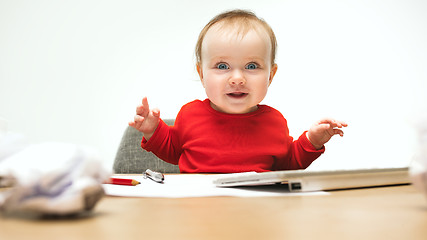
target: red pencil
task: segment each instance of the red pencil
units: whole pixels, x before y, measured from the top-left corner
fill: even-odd
[[[115,178],[110,178],[110,179],[109,183],[112,184],[121,185],[125,185],[134,186],[139,184],[141,183],[133,179],[129,179]]]

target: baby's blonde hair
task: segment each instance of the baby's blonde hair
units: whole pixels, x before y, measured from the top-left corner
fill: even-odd
[[[202,30],[199,35],[195,50],[196,60],[198,65],[200,65],[202,61],[202,44],[205,36],[209,29],[215,24],[220,23],[224,26],[230,26],[237,27],[237,32],[243,36],[250,30],[254,30],[259,31],[259,28],[264,29],[268,35],[270,39],[271,47],[271,65],[275,64],[276,51],[277,45],[277,41],[274,33],[272,29],[264,20],[259,18],[252,12],[244,10],[232,10],[220,14],[213,18]]]

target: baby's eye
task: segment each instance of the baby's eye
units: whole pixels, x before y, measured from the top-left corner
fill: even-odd
[[[253,70],[258,68],[258,65],[254,63],[248,63],[250,64],[246,65],[246,69]]]
[[[229,66],[227,64],[223,63],[219,63],[218,65],[217,63],[217,68],[223,70],[229,69]]]

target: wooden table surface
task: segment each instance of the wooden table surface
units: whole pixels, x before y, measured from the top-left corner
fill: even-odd
[[[330,195],[320,196],[257,197],[253,198],[223,197],[191,198],[172,199],[164,198],[141,198],[105,197],[98,204],[92,214],[75,219],[34,219],[18,217],[0,217],[0,240],[20,240],[29,239],[33,240],[68,239],[113,239],[117,240],[140,239],[276,239],[407,239],[427,239],[427,199],[411,185],[400,186],[337,191],[332,191]]]

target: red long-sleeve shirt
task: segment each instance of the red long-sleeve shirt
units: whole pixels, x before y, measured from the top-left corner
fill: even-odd
[[[152,152],[160,158],[167,162],[179,165],[181,173],[193,173],[197,172],[210,173],[225,173],[255,171],[259,172],[279,170],[286,170],[303,169],[307,167],[324,152],[324,148],[316,150],[307,138],[305,132],[295,142],[289,134],[286,120],[278,110],[265,105],[259,105],[258,110],[245,114],[228,114],[216,111],[211,106],[207,98],[205,101],[196,100],[183,106],[177,116],[174,126],[168,126],[161,120],[154,134],[148,141],[144,137],[141,144],[142,148]]]

